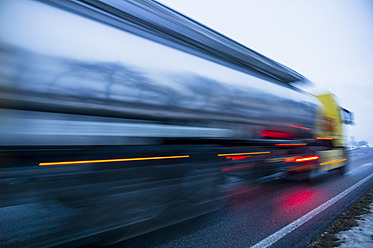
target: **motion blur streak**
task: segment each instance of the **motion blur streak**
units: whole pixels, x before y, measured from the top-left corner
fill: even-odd
[[[296,157],[295,162],[300,162],[311,161],[319,159],[319,156],[307,156],[309,157],[303,157],[297,158]]]
[[[301,129],[310,130],[312,129],[310,128],[298,126],[290,126],[292,127]]]
[[[263,154],[269,154],[270,152],[268,151],[266,152],[260,152],[244,153],[240,153],[224,154],[218,154],[218,156],[228,156],[243,155],[248,155]]]
[[[342,123],[353,124],[352,113],[340,108],[332,94],[312,95],[298,87],[311,83],[304,76],[155,1],[141,0],[60,1],[54,0],[1,0],[0,6],[0,48],[0,221],[1,245],[7,247],[70,247],[111,244],[223,208],[227,189],[240,177],[249,182],[276,180],[281,175],[311,177],[311,173],[295,173],[319,167],[320,162],[284,163],[285,156],[297,158],[319,155],[322,162],[345,158],[348,153],[344,148]],[[324,166],[323,170],[339,169],[344,174],[346,163],[337,163],[330,166]],[[334,137],[332,142],[317,141],[314,137]]]
[[[302,162],[311,161],[319,159],[319,156],[307,156],[305,157],[295,157],[285,158],[284,161],[287,162]]]
[[[320,165],[324,165],[334,163],[345,161],[347,160],[346,157],[345,159],[337,160],[330,161],[322,163],[320,163]]]
[[[248,165],[245,165],[233,167],[229,168],[221,169],[222,172],[234,170],[249,168],[254,166],[257,164],[252,164]]]
[[[268,131],[266,130],[261,132],[261,136],[265,137],[274,138],[279,138],[288,139],[293,137],[293,135],[289,133],[280,132],[272,131]]]
[[[183,155],[181,156],[175,156],[157,157],[153,157],[135,158],[117,159],[99,160],[95,160],[77,161],[57,162],[40,163],[39,166],[61,165],[76,164],[96,163],[116,162],[133,161],[150,160],[169,159],[183,158],[187,158],[190,156],[188,155]]]
[[[275,146],[302,146],[307,145],[305,143],[302,143],[298,144],[275,144]]]
[[[226,159],[239,160],[240,160],[251,157],[252,156],[227,156]]]
[[[329,137],[316,137],[316,139],[321,140],[333,140],[333,138]]]

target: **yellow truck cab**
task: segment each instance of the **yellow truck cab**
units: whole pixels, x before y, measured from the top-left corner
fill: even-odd
[[[345,173],[345,169],[347,164],[347,153],[345,145],[343,124],[353,124],[352,113],[347,110],[340,107],[337,102],[336,97],[332,94],[323,94],[314,96],[319,99],[322,104],[322,108],[319,112],[319,116],[316,123],[317,129],[315,138],[324,146],[329,149],[318,151],[320,171],[327,171],[339,168],[342,173]]]

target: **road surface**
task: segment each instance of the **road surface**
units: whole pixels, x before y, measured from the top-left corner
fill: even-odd
[[[334,172],[323,175],[311,182],[299,182],[279,181],[269,182],[257,185],[248,184],[235,178],[230,179],[229,189],[224,209],[181,223],[132,239],[117,244],[110,247],[207,247],[305,247],[307,243],[319,234],[354,202],[358,199],[369,189],[373,187],[373,148],[362,148],[351,152],[351,161],[348,172],[344,177]]]

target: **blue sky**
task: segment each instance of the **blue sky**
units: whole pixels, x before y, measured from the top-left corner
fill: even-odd
[[[369,0],[265,0],[261,1],[247,0],[160,0],[158,1],[213,29],[297,71],[311,80],[317,89],[330,91],[337,96],[341,105],[355,113],[356,126],[347,129],[349,136],[354,135],[357,140],[366,140],[373,146],[373,134],[372,130],[373,116],[373,1]]]

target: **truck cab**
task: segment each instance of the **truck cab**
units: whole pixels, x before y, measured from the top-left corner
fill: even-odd
[[[315,138],[321,146],[326,149],[317,152],[319,159],[319,171],[327,171],[335,169],[339,169],[343,175],[346,171],[346,166],[348,162],[348,154],[346,150],[344,136],[344,129],[343,124],[353,125],[353,114],[349,111],[339,106],[335,96],[329,93],[329,94],[314,95],[319,99],[322,104],[322,108],[319,112],[316,125],[317,129]]]

